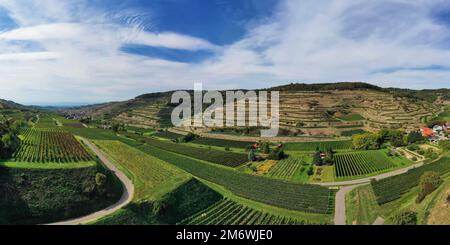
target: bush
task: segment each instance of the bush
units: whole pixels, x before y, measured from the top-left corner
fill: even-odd
[[[352,138],[353,148],[357,150],[371,150],[380,149],[380,139],[378,135],[376,134],[370,133],[367,133],[363,134],[357,134],[352,136]]]
[[[426,171],[420,178],[420,191],[416,201],[418,203],[422,202],[425,197],[430,194],[441,185],[442,181],[442,180],[440,176],[437,172],[430,171]]]
[[[408,134],[407,138],[407,142],[411,144],[414,143],[421,142],[425,141],[425,137],[422,136],[421,133],[417,132],[412,132]]]
[[[307,174],[309,175],[307,176],[312,176],[314,173],[314,169],[311,165],[310,168],[309,167]]]
[[[445,150],[450,150],[450,141],[441,141],[439,142],[439,146],[440,146]]]
[[[279,148],[272,150],[269,155],[268,158],[270,160],[280,160],[284,158],[285,156],[285,154],[282,148]]]
[[[96,185],[101,188],[102,187],[106,184],[107,180],[107,176],[105,174],[101,173],[96,173],[95,178]]]
[[[416,151],[420,149],[418,145],[412,144],[414,145],[411,145],[407,146],[407,149],[411,151]]]
[[[416,225],[417,223],[417,213],[411,211],[408,211],[393,215],[389,220],[393,225]]]

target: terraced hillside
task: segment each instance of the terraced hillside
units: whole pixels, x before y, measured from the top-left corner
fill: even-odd
[[[384,89],[364,83],[341,83],[333,86],[319,85],[287,85],[271,89],[280,91],[280,125],[295,135],[318,136],[342,135],[347,136],[349,131],[361,130],[372,131],[385,127],[394,128],[417,129],[425,118],[436,115],[441,111],[445,101],[444,96],[438,96],[442,92],[430,93],[426,90],[420,97],[410,93],[418,93],[422,91],[414,91],[400,92],[394,89]],[[170,103],[171,92],[142,95],[126,102],[118,102],[70,110],[65,113],[70,115],[87,116],[96,119],[111,119],[112,121],[138,127],[171,127],[170,115],[174,105]],[[250,118],[248,106],[246,119],[247,125]],[[437,97],[433,99],[432,95]]]

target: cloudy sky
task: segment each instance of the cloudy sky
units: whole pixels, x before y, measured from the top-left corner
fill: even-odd
[[[203,82],[206,89],[246,88],[258,88],[294,82],[366,81],[377,85],[413,88],[450,88],[450,0],[334,0],[98,0],[0,0],[0,97],[27,104],[47,104],[75,102],[90,103],[128,99],[143,93],[176,89],[193,89],[193,82]]]

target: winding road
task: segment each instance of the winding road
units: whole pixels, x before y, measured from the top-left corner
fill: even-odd
[[[106,167],[114,173],[119,179],[122,182],[124,189],[123,193],[119,201],[112,205],[104,209],[88,215],[82,217],[59,222],[48,224],[49,225],[75,225],[86,224],[97,220],[113,213],[117,211],[123,207],[127,205],[132,201],[134,193],[134,186],[131,180],[112,163],[103,153],[100,149],[86,139],[82,138],[82,141],[96,154]]]
[[[104,209],[82,217],[59,222],[48,224],[51,225],[73,225],[86,224],[97,220],[113,213],[127,205],[131,202],[134,194],[134,186],[131,180],[112,163],[99,148],[86,139],[82,138],[80,139],[96,154],[106,167],[116,175],[122,183],[124,188],[123,194],[118,202]],[[311,183],[326,187],[340,187],[339,191],[336,194],[334,224],[337,225],[346,225],[346,207],[345,202],[346,194],[355,188],[364,185],[369,184],[372,179],[378,180],[402,174],[412,169],[422,166],[423,161],[408,167],[375,176],[365,178],[356,180],[336,182],[318,183]],[[373,224],[383,224],[383,220],[380,218]]]

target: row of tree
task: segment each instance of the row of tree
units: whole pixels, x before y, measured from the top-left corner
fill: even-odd
[[[380,149],[384,144],[388,143],[395,147],[399,147],[415,143],[422,142],[426,140],[419,132],[411,132],[408,134],[404,133],[403,131],[390,129],[383,129],[376,133],[367,133],[354,135],[352,138],[353,148],[357,150],[373,150]]]

